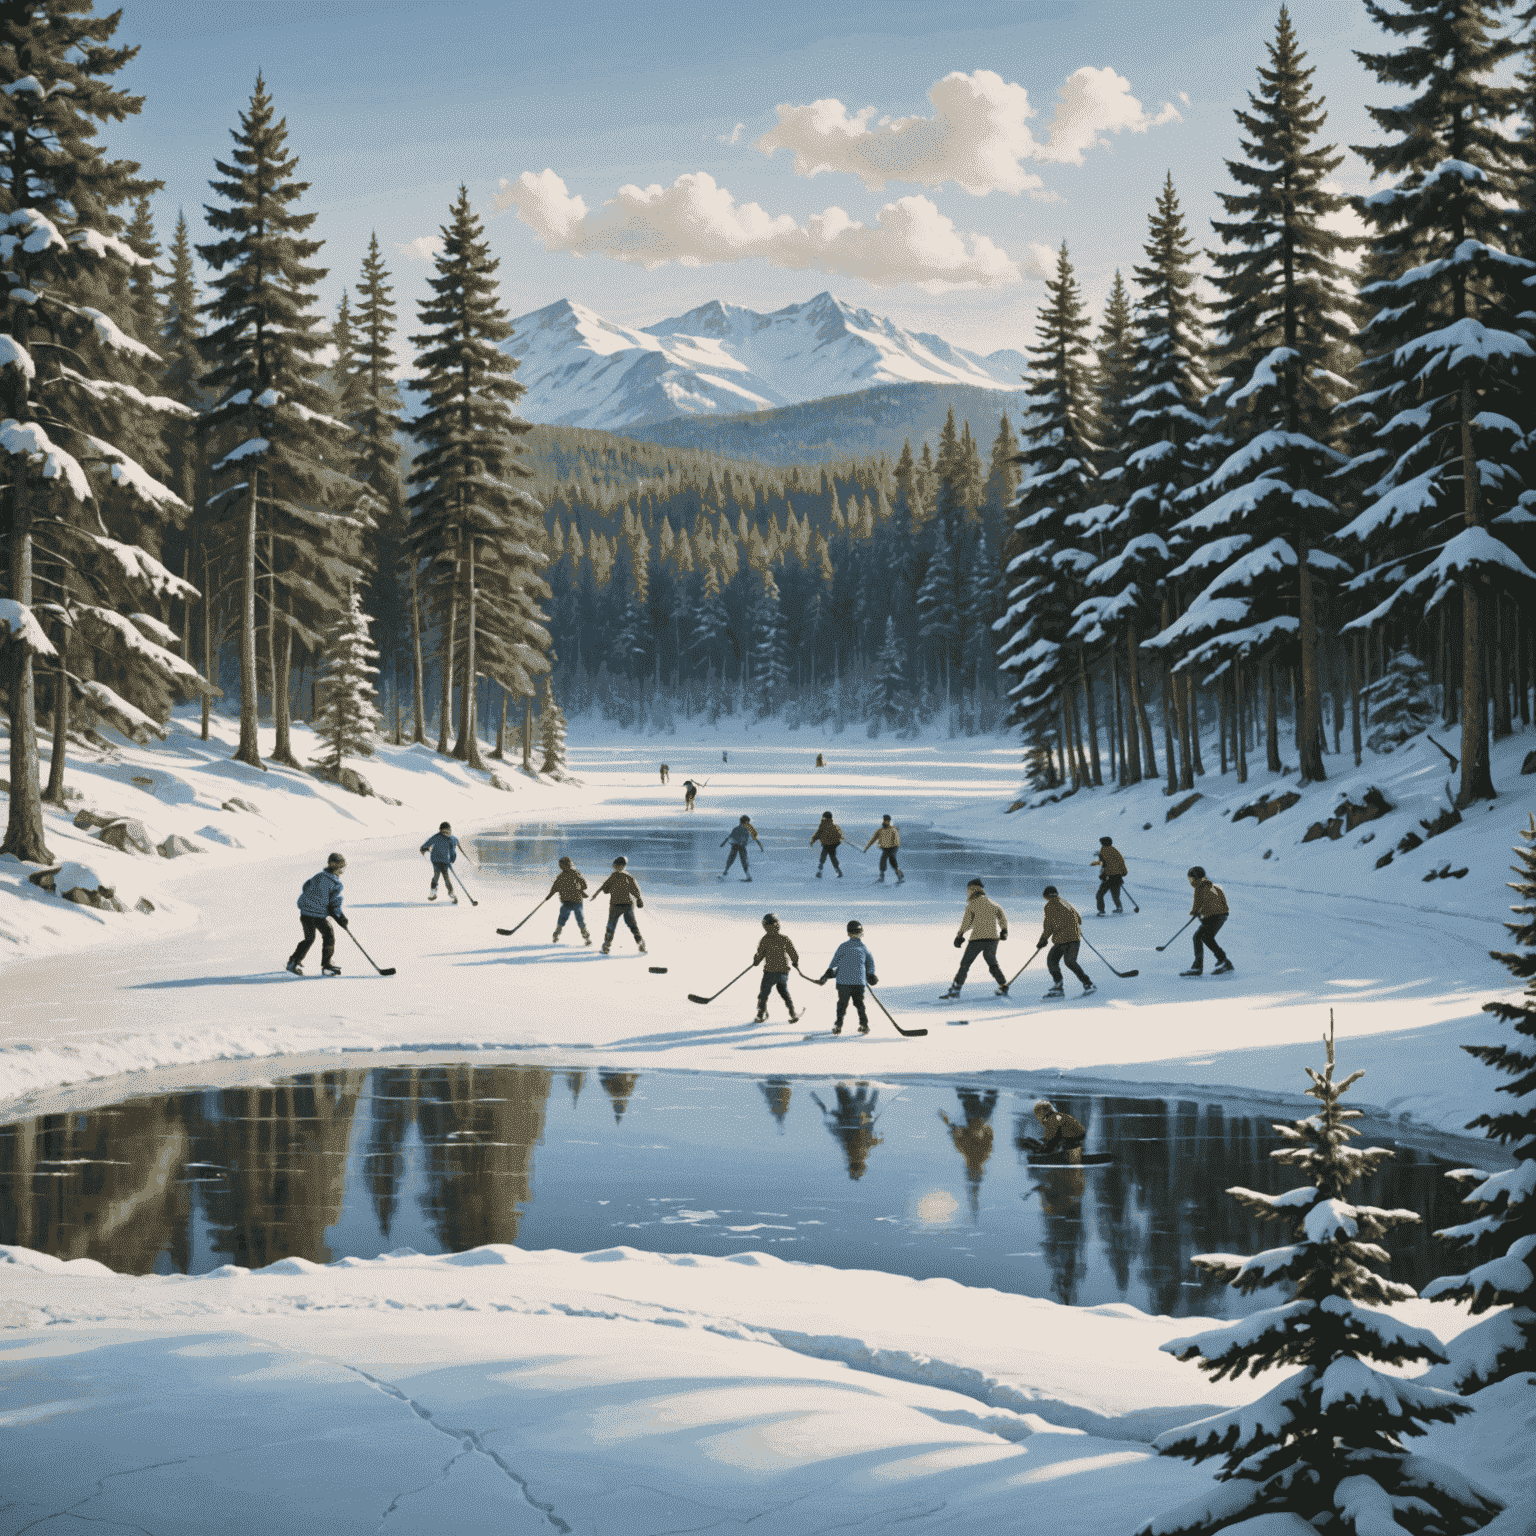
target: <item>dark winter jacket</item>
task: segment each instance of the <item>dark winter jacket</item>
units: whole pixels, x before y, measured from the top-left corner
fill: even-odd
[[[1191,915],[1202,918],[1206,918],[1229,915],[1229,908],[1223,891],[1208,879],[1203,879],[1195,886]]]
[[[1057,944],[1080,942],[1082,937],[1080,915],[1073,905],[1058,896],[1046,899],[1044,910],[1042,939]]]
[[[840,828],[834,821],[823,819],[809,841],[813,843],[819,842],[826,846],[833,847],[839,846],[843,841],[843,835]]]
[[[430,852],[431,861],[435,864],[451,864],[456,861],[456,856],[460,841],[450,834],[437,832],[421,846],[420,852]]]
[[[762,961],[766,973],[786,973],[793,967],[798,967],[798,954],[792,941],[780,931],[765,931],[753,959],[754,965]]]
[[[1075,1117],[1066,1112],[1048,1110],[1042,1113],[1037,1110],[1036,1117],[1041,1127],[1041,1137],[1047,1150],[1054,1151],[1064,1146],[1080,1145],[1086,1137],[1086,1129]]]
[[[323,869],[304,883],[297,905],[302,914],[315,918],[334,917],[341,920],[343,882],[327,869]]]
[[[588,884],[583,875],[573,867],[562,871],[555,879],[550,889],[549,896],[558,895],[563,902],[577,903],[583,900],[588,888]]]
[[[633,877],[625,871],[614,871],[593,894],[599,896],[607,892],[610,897],[610,908],[616,908],[629,905],[643,908],[644,904],[638,884]]]
[[[838,984],[861,986],[875,981],[876,975],[875,964],[872,956],[859,937],[849,937],[835,952],[823,978],[835,976]]]
[[[1115,880],[1124,879],[1129,872],[1124,859],[1119,850],[1112,845],[1101,846],[1099,856],[1090,863],[1100,865],[1105,878]]]
[[[750,823],[739,823],[728,835],[725,842],[735,847],[746,847],[750,839],[757,839],[757,833]]]

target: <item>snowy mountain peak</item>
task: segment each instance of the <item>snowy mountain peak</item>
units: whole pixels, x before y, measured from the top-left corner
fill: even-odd
[[[985,358],[930,334],[916,334],[824,291],[806,301],[763,314],[716,299],[640,329],[617,324],[579,303],[565,298],[518,318],[504,349],[520,361],[519,379],[529,390],[519,405],[532,421],[619,431],[682,417],[756,411],[850,393],[885,384],[918,383],[965,384],[999,390],[1017,390],[1023,355],[1007,350]]]

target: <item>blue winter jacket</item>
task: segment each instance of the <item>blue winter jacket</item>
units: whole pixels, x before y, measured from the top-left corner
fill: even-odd
[[[872,955],[860,938],[851,937],[838,947],[827,969],[836,976],[838,985],[863,985],[873,981],[877,973]]]
[[[301,913],[315,918],[332,917],[341,918],[343,882],[327,869],[323,869],[304,883],[297,905]]]
[[[739,824],[730,831],[726,840],[731,846],[745,848],[748,844],[752,834],[748,825]]]
[[[428,839],[422,846],[420,851],[425,852],[430,851],[431,862],[435,864],[451,864],[456,861],[456,856],[460,841],[450,834],[439,832]]]

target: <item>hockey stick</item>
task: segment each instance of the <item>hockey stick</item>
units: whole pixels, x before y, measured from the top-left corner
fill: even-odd
[[[469,891],[464,883],[461,874],[459,877],[459,887],[464,890],[464,893],[469,900],[472,907],[477,907],[479,904]]]
[[[550,900],[553,893],[544,898],[527,916],[512,928],[497,928],[497,933],[501,936],[510,936],[514,934],[546,903]]]
[[[381,968],[373,961],[361,944],[352,933],[349,926],[344,929],[352,939],[364,956],[380,976],[386,977],[396,975],[396,968]]]
[[[1122,979],[1128,979],[1139,975],[1139,968],[1123,972],[1116,970],[1113,966],[1096,948],[1093,944],[1084,937],[1083,941],[1090,949],[1105,965],[1113,974]]]
[[[1040,946],[1031,954],[1024,964],[1007,983],[1005,987],[1010,988],[1022,973],[1042,951],[1043,946]]]
[[[928,1032],[927,1028],[906,1029],[898,1024],[875,992],[873,986],[866,984],[866,989],[896,1030],[898,1034],[904,1037],[915,1037],[926,1036]]]
[[[1133,911],[1139,914],[1141,910],[1134,897],[1129,891],[1128,887],[1122,881],[1121,889],[1127,897],[1132,903]]]
[[[755,961],[739,973],[714,994],[708,997],[704,997],[694,994],[688,994],[689,1001],[698,1004],[709,1004],[749,971],[755,968]]]
[[[1158,953],[1163,952],[1171,945],[1173,941],[1183,933],[1190,926],[1196,921],[1196,917],[1192,915],[1186,923],[1167,941],[1163,944],[1155,947]]]

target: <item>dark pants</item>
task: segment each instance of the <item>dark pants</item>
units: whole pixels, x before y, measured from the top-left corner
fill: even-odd
[[[300,963],[310,950],[317,934],[322,938],[321,965],[328,965],[332,962],[336,940],[335,932],[328,918],[301,913],[300,917],[303,930],[303,937],[290,958],[290,963]]]
[[[1077,960],[1080,946],[1078,940],[1069,943],[1052,945],[1047,956],[1047,964],[1054,983],[1061,985],[1063,980],[1061,968],[1063,962],[1085,986],[1090,984],[1090,979],[1080,967]]]
[[[746,845],[731,845],[728,855],[724,873],[728,873],[734,861],[739,858],[744,875],[749,873],[748,855]]]
[[[963,985],[970,969],[978,955],[984,956],[989,970],[1000,986],[1007,985],[1007,979],[999,967],[996,958],[998,939],[971,939],[967,944],[954,980],[955,987]]]
[[[1227,914],[1202,919],[1193,936],[1194,958],[1194,968],[1203,968],[1203,950],[1207,945],[1220,963],[1228,963],[1228,957],[1217,942],[1216,936],[1226,921]]]
[[[446,889],[451,895],[454,891],[449,865],[445,863],[438,863],[434,861],[432,865],[433,874],[431,884],[431,890],[435,892],[440,878],[444,883]]]
[[[635,917],[633,903],[610,908],[604,941],[605,945],[611,944],[621,917],[638,943],[642,941]]]
[[[897,850],[893,847],[881,847],[880,854],[879,875],[883,877],[888,866],[896,872],[899,878],[901,874],[897,860]]]
[[[1116,911],[1123,911],[1120,892],[1121,886],[1121,876],[1105,876],[1101,881],[1096,893],[1096,903],[1098,912],[1103,913],[1105,909],[1105,898],[1106,892],[1112,896]]]
[[[559,911],[555,932],[557,937],[569,918],[574,916],[581,933],[586,934],[587,930],[584,918],[584,911],[582,902],[578,901],[574,902],[562,901]]]
[[[695,797],[692,793],[685,795],[685,810],[692,811],[695,809]]]
[[[838,996],[835,1028],[841,1030],[850,1001],[855,1008],[860,1022],[860,1030],[868,1030],[868,1020],[864,1001],[865,985],[846,985],[838,982],[837,989]]]
[[[758,1010],[765,1011],[771,992],[776,989],[785,1002],[790,1011],[794,1012],[794,1006],[787,987],[789,972],[771,972],[765,971],[761,978],[758,999]]]
[[[828,859],[833,863],[834,869],[841,873],[839,861],[837,855],[837,845],[822,843],[818,864],[818,873],[820,873]]]

